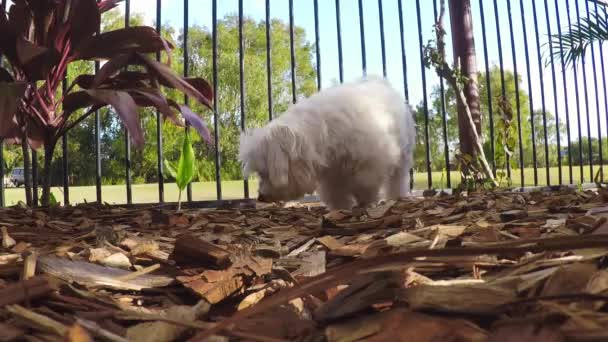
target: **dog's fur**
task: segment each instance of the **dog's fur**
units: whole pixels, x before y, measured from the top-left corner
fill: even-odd
[[[252,129],[241,134],[239,158],[242,163],[245,177],[256,172],[260,179],[258,200],[269,202],[294,200],[317,191],[321,199],[329,209],[350,209],[355,205],[365,207],[381,198],[389,199],[410,196],[410,170],[412,166],[415,143],[415,125],[410,107],[402,96],[384,79],[377,77],[369,78],[335,86],[322,91],[289,107],[285,113],[261,128]]]

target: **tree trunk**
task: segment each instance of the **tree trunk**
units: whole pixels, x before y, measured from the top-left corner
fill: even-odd
[[[470,0],[449,0],[449,9],[451,25],[453,52],[454,60],[458,62],[457,67],[459,67],[463,76],[467,77],[468,81],[464,84],[463,91],[465,96],[479,137],[481,137],[481,117],[479,95],[477,83],[477,74],[474,39],[472,22],[471,5]],[[459,101],[457,101],[458,120],[460,148],[462,154],[472,156],[474,160],[477,160],[477,153],[475,147],[475,134],[471,131],[465,106]]]
[[[25,191],[26,203],[28,207],[33,207],[32,192],[31,166],[29,147],[26,136],[22,138],[22,149],[24,164],[24,185]]]
[[[44,144],[44,167],[42,171],[42,186],[41,207],[48,207],[50,203],[50,196],[51,186],[52,172],[51,168],[55,143]]]

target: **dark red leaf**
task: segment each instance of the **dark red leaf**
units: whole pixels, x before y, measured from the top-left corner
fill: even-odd
[[[213,89],[209,83],[204,79],[202,78],[193,77],[191,78],[185,78],[186,83],[187,82],[195,88],[204,96],[208,99],[213,99]]]
[[[170,68],[168,66],[139,53],[138,55],[146,64],[150,72],[157,75],[161,84],[165,84],[170,87],[179,89],[187,95],[197,100],[197,101],[211,109],[212,107],[212,98],[209,98],[203,94],[196,88],[188,82],[181,78]]]
[[[0,140],[7,144],[20,144],[21,142],[21,137],[23,136],[22,129],[15,121],[11,121],[8,125],[7,123],[7,128],[5,129],[6,133],[2,136],[0,136]]]
[[[134,26],[103,33],[87,38],[76,49],[75,55],[73,57],[74,60],[85,59],[93,59],[98,60],[105,59],[109,59],[119,54],[132,52],[147,53],[159,52],[172,47],[170,43],[163,39],[153,28],[146,26]]]
[[[106,63],[101,68],[96,74],[90,87],[95,89],[110,77],[115,74],[128,63],[131,58],[131,54],[121,54],[112,58]]]
[[[5,116],[5,118],[2,118],[2,123],[0,126],[0,140],[9,139],[20,135],[20,125],[16,122],[16,118],[14,113],[12,117]]]
[[[29,32],[31,25],[32,20],[32,16],[30,11],[28,7],[23,0],[18,1],[13,1],[13,5],[9,8],[9,22],[15,31],[15,35],[18,36],[29,37]]]
[[[110,10],[116,7],[119,2],[124,1],[122,0],[103,0],[98,2],[99,11],[102,13]]]
[[[149,75],[147,73],[132,71],[122,71],[117,75],[106,80],[96,88],[122,89],[133,88],[144,88],[150,86],[145,81],[149,79]],[[93,81],[96,76],[84,74],[79,76],[75,79],[75,83],[80,87],[84,89],[88,89],[93,88]]]
[[[36,120],[28,120],[26,128],[26,134],[28,142],[31,148],[37,150],[41,148],[48,139],[49,130],[38,121]]]
[[[15,119],[18,107],[18,101],[23,95],[27,87],[27,84],[23,82],[0,82],[0,137],[4,137],[12,127],[12,123]]]
[[[46,47],[38,46],[30,42],[23,37],[18,37],[16,44],[16,49],[17,55],[20,65],[24,65],[41,56],[47,53],[48,49]]]
[[[207,143],[212,144],[214,139],[213,139],[209,130],[205,122],[195,113],[186,105],[179,105],[180,110],[185,119],[190,125],[196,129],[199,134]]]
[[[143,89],[141,88],[139,89],[128,89],[129,94],[132,96],[138,106],[143,107],[154,107],[158,109],[164,116],[168,118],[174,123],[179,126],[184,126],[179,120],[176,115],[158,89],[152,88],[147,88]]]
[[[136,104],[131,96],[126,92],[122,91],[95,89],[86,90],[86,92],[98,101],[111,105],[115,109],[131,136],[133,144],[140,147],[144,144],[143,132],[140,124]]]
[[[72,46],[78,46],[86,39],[97,33],[100,28],[101,18],[100,12],[97,6],[96,0],[71,0],[71,5],[69,19],[71,42]]]
[[[100,104],[94,98],[85,91],[75,91],[77,92],[72,92],[65,96],[62,103],[63,105],[63,114],[67,118],[70,114],[79,109],[89,107],[95,104]]]
[[[80,87],[80,88],[87,89],[91,88],[92,83],[95,76],[93,75],[86,74],[82,74],[78,76],[75,78],[74,83]]]
[[[30,81],[39,80],[45,80],[52,67],[56,65],[59,60],[58,55],[52,50],[33,44],[22,37],[17,38],[16,51],[20,67],[24,70],[27,76]]]
[[[16,34],[14,28],[8,23],[8,19],[4,11],[0,11],[0,54],[6,54],[14,58],[15,54],[14,50],[15,48],[15,40]],[[8,58],[11,59],[11,57]]]
[[[31,37],[32,41],[41,46],[46,46],[48,42],[49,31],[52,31],[51,25],[52,25],[54,21],[55,11],[57,7],[54,0],[28,0],[27,3],[30,10],[33,16],[33,22],[34,36]]]
[[[0,68],[0,82],[13,82],[14,80],[11,74],[5,69],[1,67]]]

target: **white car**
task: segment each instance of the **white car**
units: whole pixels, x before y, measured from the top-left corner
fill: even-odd
[[[24,168],[22,167],[14,167],[12,171],[10,178],[10,179],[14,185],[14,186],[19,187],[24,184],[25,180],[24,179]]]
[[[14,185],[10,177],[9,176],[5,176],[3,180],[4,187],[6,188],[13,187]]]

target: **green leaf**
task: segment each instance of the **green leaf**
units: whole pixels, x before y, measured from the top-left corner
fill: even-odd
[[[164,166],[167,171],[171,177],[176,179],[177,177],[177,173],[172,163],[171,163],[166,159],[164,159]]]
[[[188,129],[185,132],[181,155],[179,160],[176,181],[178,187],[182,190],[191,182],[194,175],[194,170],[195,158],[194,151],[191,144]]]
[[[59,203],[56,198],[54,194],[53,193],[53,192],[50,193],[50,197],[49,201],[51,206],[58,206],[59,204]]]

